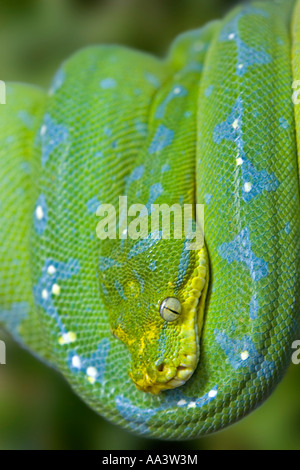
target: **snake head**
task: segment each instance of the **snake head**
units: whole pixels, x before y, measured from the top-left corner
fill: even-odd
[[[183,385],[191,376],[196,368],[199,356],[199,338],[201,331],[208,276],[208,261],[205,247],[198,251],[184,251],[183,241],[173,241],[171,251],[167,240],[162,240],[148,251],[147,256],[138,250],[134,256],[129,255],[134,251],[127,249],[122,261],[109,261],[110,268],[102,271],[102,284],[107,308],[109,312],[110,324],[113,335],[120,339],[128,348],[131,358],[129,374],[138,389],[154,394]],[[118,260],[122,259],[118,251]]]

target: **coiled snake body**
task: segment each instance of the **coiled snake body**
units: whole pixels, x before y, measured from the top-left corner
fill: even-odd
[[[299,331],[300,218],[298,156],[299,130],[299,106],[292,101],[292,83],[299,78],[299,2],[272,3],[265,0],[235,9],[224,19],[177,37],[165,61],[118,46],[94,46],[78,52],[61,66],[48,93],[28,85],[13,83],[7,85],[7,104],[0,107],[1,140],[0,211],[0,322],[15,338],[63,374],[76,392],[100,414],[128,429],[151,437],[175,439],[193,438],[220,429],[244,416],[262,402],[272,391],[291,360],[291,346]],[[152,204],[180,205],[205,204],[205,246],[197,250],[186,250],[187,237],[164,239],[160,227],[143,238],[128,238],[119,204],[119,196],[127,196],[127,205],[142,204],[150,214]],[[117,215],[116,239],[99,239],[100,208],[112,203]]]

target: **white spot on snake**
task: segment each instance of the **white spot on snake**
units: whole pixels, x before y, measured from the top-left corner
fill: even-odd
[[[51,265],[50,264],[47,270],[47,273],[51,275],[54,275],[56,271],[56,270],[55,266]]]
[[[187,408],[196,408],[196,402],[190,402],[187,406]]]
[[[218,390],[213,390],[215,389],[211,390],[208,394],[209,399],[210,398],[214,398],[216,397],[218,392],[216,391]]]
[[[243,163],[243,159],[241,157],[237,157],[239,158],[236,158],[236,164],[237,166],[241,166]]]
[[[246,182],[244,185],[244,190],[247,194],[248,193],[250,192],[252,188],[252,184],[250,182]]]
[[[38,205],[36,208],[36,212],[35,210],[37,220],[42,220],[44,216],[44,214],[42,206]]]
[[[178,401],[177,405],[179,406],[183,406],[187,404],[187,401],[183,399],[182,399]]]
[[[243,64],[239,64],[238,67],[239,71],[240,70],[242,69],[244,65]]]
[[[241,353],[241,357],[242,361],[246,361],[249,357],[249,353],[248,351],[244,351]]]
[[[81,365],[81,361],[79,356],[76,355],[72,357],[72,366],[76,368],[80,369]]]
[[[86,373],[88,377],[89,382],[92,384],[94,384],[96,380],[97,374],[97,369],[94,367],[91,366],[87,368]]]
[[[238,119],[235,119],[233,123],[232,124],[233,129],[237,130],[239,126],[238,123]]]
[[[52,293],[55,295],[59,295],[61,290],[60,286],[59,285],[55,283],[54,285],[53,283],[52,289]]]
[[[177,95],[181,92],[181,88],[179,87],[175,87],[173,91],[174,94]]]
[[[233,40],[235,38],[235,34],[234,33],[230,33],[228,36],[229,41],[230,40]]]
[[[40,135],[43,136],[44,136],[47,130],[47,126],[45,125],[46,124],[42,125],[40,132]]]
[[[45,301],[48,297],[48,295],[49,295],[47,290],[45,289],[43,289],[42,292],[42,297]]]
[[[61,345],[69,344],[75,342],[76,340],[76,334],[73,332],[66,332],[68,333],[64,333],[58,340],[58,343]]]

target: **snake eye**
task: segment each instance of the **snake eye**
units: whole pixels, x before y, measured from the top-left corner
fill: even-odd
[[[164,299],[160,306],[160,314],[163,319],[168,322],[171,322],[177,319],[181,313],[182,309],[181,304],[177,298],[171,297],[166,297],[168,298]]]

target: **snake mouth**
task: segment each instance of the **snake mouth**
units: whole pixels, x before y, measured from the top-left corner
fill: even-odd
[[[181,386],[191,377],[195,370],[197,363],[197,352],[196,349],[194,354],[185,355],[182,362],[176,367],[163,362],[156,366],[144,372],[141,378],[136,378],[130,373],[131,377],[138,389],[142,391],[154,394],[158,394],[162,391],[169,390]]]

